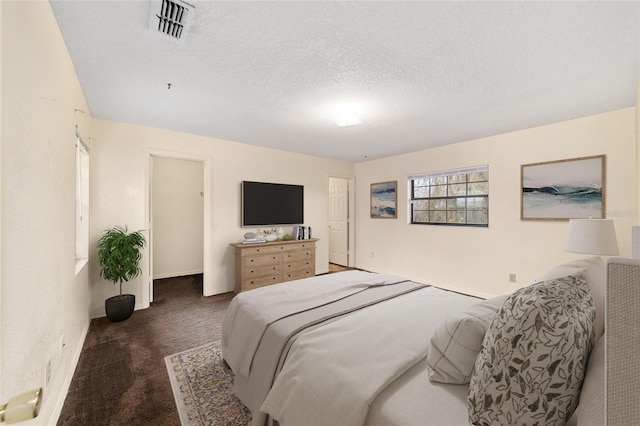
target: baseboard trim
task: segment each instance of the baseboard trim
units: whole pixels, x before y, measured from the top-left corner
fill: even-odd
[[[88,319],[82,332],[72,359],[71,368],[69,368],[67,376],[64,381],[60,394],[53,409],[52,418],[56,421],[52,424],[57,424],[61,413],[76,369],[81,355],[88,332],[91,320]]]

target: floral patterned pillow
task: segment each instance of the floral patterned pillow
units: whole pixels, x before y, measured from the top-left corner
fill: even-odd
[[[468,396],[469,422],[474,425],[565,425],[577,407],[588,358],[594,343],[595,306],[583,274],[550,280],[522,288],[510,296],[496,315],[484,338],[482,348],[475,363]]]

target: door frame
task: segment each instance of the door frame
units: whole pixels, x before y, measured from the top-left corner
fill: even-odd
[[[335,178],[347,180],[348,186],[348,202],[347,215],[348,213],[347,224],[348,230],[347,234],[348,240],[347,259],[348,267],[355,267],[356,250],[355,241],[355,207],[356,203],[355,198],[355,176],[335,175],[332,174],[327,177],[327,201],[330,196],[328,189],[329,183],[329,178]],[[328,212],[327,219],[327,230],[329,227],[330,212]],[[327,247],[327,259],[329,258],[330,246],[329,247],[330,241]],[[328,208],[330,208],[330,204],[328,201]]]
[[[143,252],[143,256],[146,260],[143,270],[143,279],[149,291],[143,292],[143,307],[148,308],[153,300],[153,235],[152,230],[153,224],[152,217],[153,195],[153,157],[172,159],[198,161],[203,163],[204,180],[203,185],[204,196],[203,229],[204,234],[203,243],[203,295],[212,294],[210,290],[210,265],[208,261],[211,257],[211,234],[209,225],[212,217],[211,200],[212,159],[208,156],[190,153],[152,149],[145,149],[146,162],[145,185],[145,221],[147,228],[147,244]]]

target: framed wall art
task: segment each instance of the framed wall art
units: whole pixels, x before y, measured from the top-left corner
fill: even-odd
[[[397,218],[397,181],[390,181],[388,182],[372,183],[371,186],[370,204],[371,208],[371,218]]]
[[[595,156],[521,165],[521,220],[564,220],[580,218],[589,218],[600,219],[605,218],[605,155]]]

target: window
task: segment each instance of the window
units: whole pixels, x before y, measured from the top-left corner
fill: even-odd
[[[76,188],[75,192],[76,196],[76,239],[75,271],[76,276],[88,261],[89,253],[89,149],[83,141],[76,127],[76,158],[75,162],[76,170]]]
[[[488,204],[489,198],[488,165],[474,167],[426,173],[409,176],[410,212],[410,223],[415,224],[470,226],[488,227]]]

